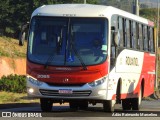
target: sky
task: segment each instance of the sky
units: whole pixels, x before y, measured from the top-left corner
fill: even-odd
[[[159,1],[159,7],[160,5],[160,0],[143,0],[139,0],[139,4],[145,4],[150,8],[156,8],[157,6],[157,2]],[[125,0],[129,2],[127,3],[132,3],[133,0]],[[101,0],[102,3],[108,0]],[[120,0],[114,0],[117,1],[122,1]]]
[[[144,3],[148,5],[149,7],[153,7],[156,8],[157,6],[157,4],[158,0],[139,0],[140,5],[141,4]],[[160,2],[160,0],[159,0],[159,4]]]

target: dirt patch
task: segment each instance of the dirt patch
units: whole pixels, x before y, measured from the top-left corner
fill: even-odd
[[[26,59],[24,58],[14,58],[4,57],[0,57],[0,78],[4,75],[6,76],[12,74],[22,75],[26,75]]]

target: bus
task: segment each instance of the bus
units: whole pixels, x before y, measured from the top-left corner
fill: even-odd
[[[110,6],[83,4],[56,4],[54,5],[44,5],[38,8],[32,13],[29,30],[27,53],[27,88],[28,96],[34,98],[39,98],[42,111],[52,111],[52,106],[56,103],[64,104],[65,103],[69,103],[70,108],[75,110],[80,109],[87,109],[89,104],[95,105],[101,103],[105,112],[112,112],[115,108],[115,104],[121,104],[123,110],[139,110],[141,105],[142,98],[150,95],[154,93],[155,81],[155,68],[156,63],[155,46],[155,35],[154,24],[152,21]]]

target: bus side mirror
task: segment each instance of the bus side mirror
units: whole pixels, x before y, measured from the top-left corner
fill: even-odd
[[[114,41],[116,46],[120,45],[119,44],[118,32],[116,30],[114,33]]]
[[[24,44],[24,42],[26,34],[25,32],[21,32],[20,34],[19,41],[19,46],[23,46]]]
[[[19,46],[23,46],[24,45],[24,41],[26,37],[26,32],[28,28],[29,30],[29,22],[25,23],[27,24],[22,25],[21,30],[19,37]]]
[[[120,35],[119,31],[116,30],[114,26],[111,27],[112,35],[112,46],[118,46],[120,41]]]

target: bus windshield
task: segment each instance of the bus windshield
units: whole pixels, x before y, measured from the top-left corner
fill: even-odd
[[[103,18],[75,18],[59,17],[61,18],[53,17],[43,17],[37,16],[32,18],[32,22],[31,22],[29,35],[28,54],[28,59],[33,62],[36,63],[47,65],[60,66],[81,66],[94,65],[102,63],[106,60],[107,56],[107,50],[108,48],[107,43],[108,23],[107,19]]]

